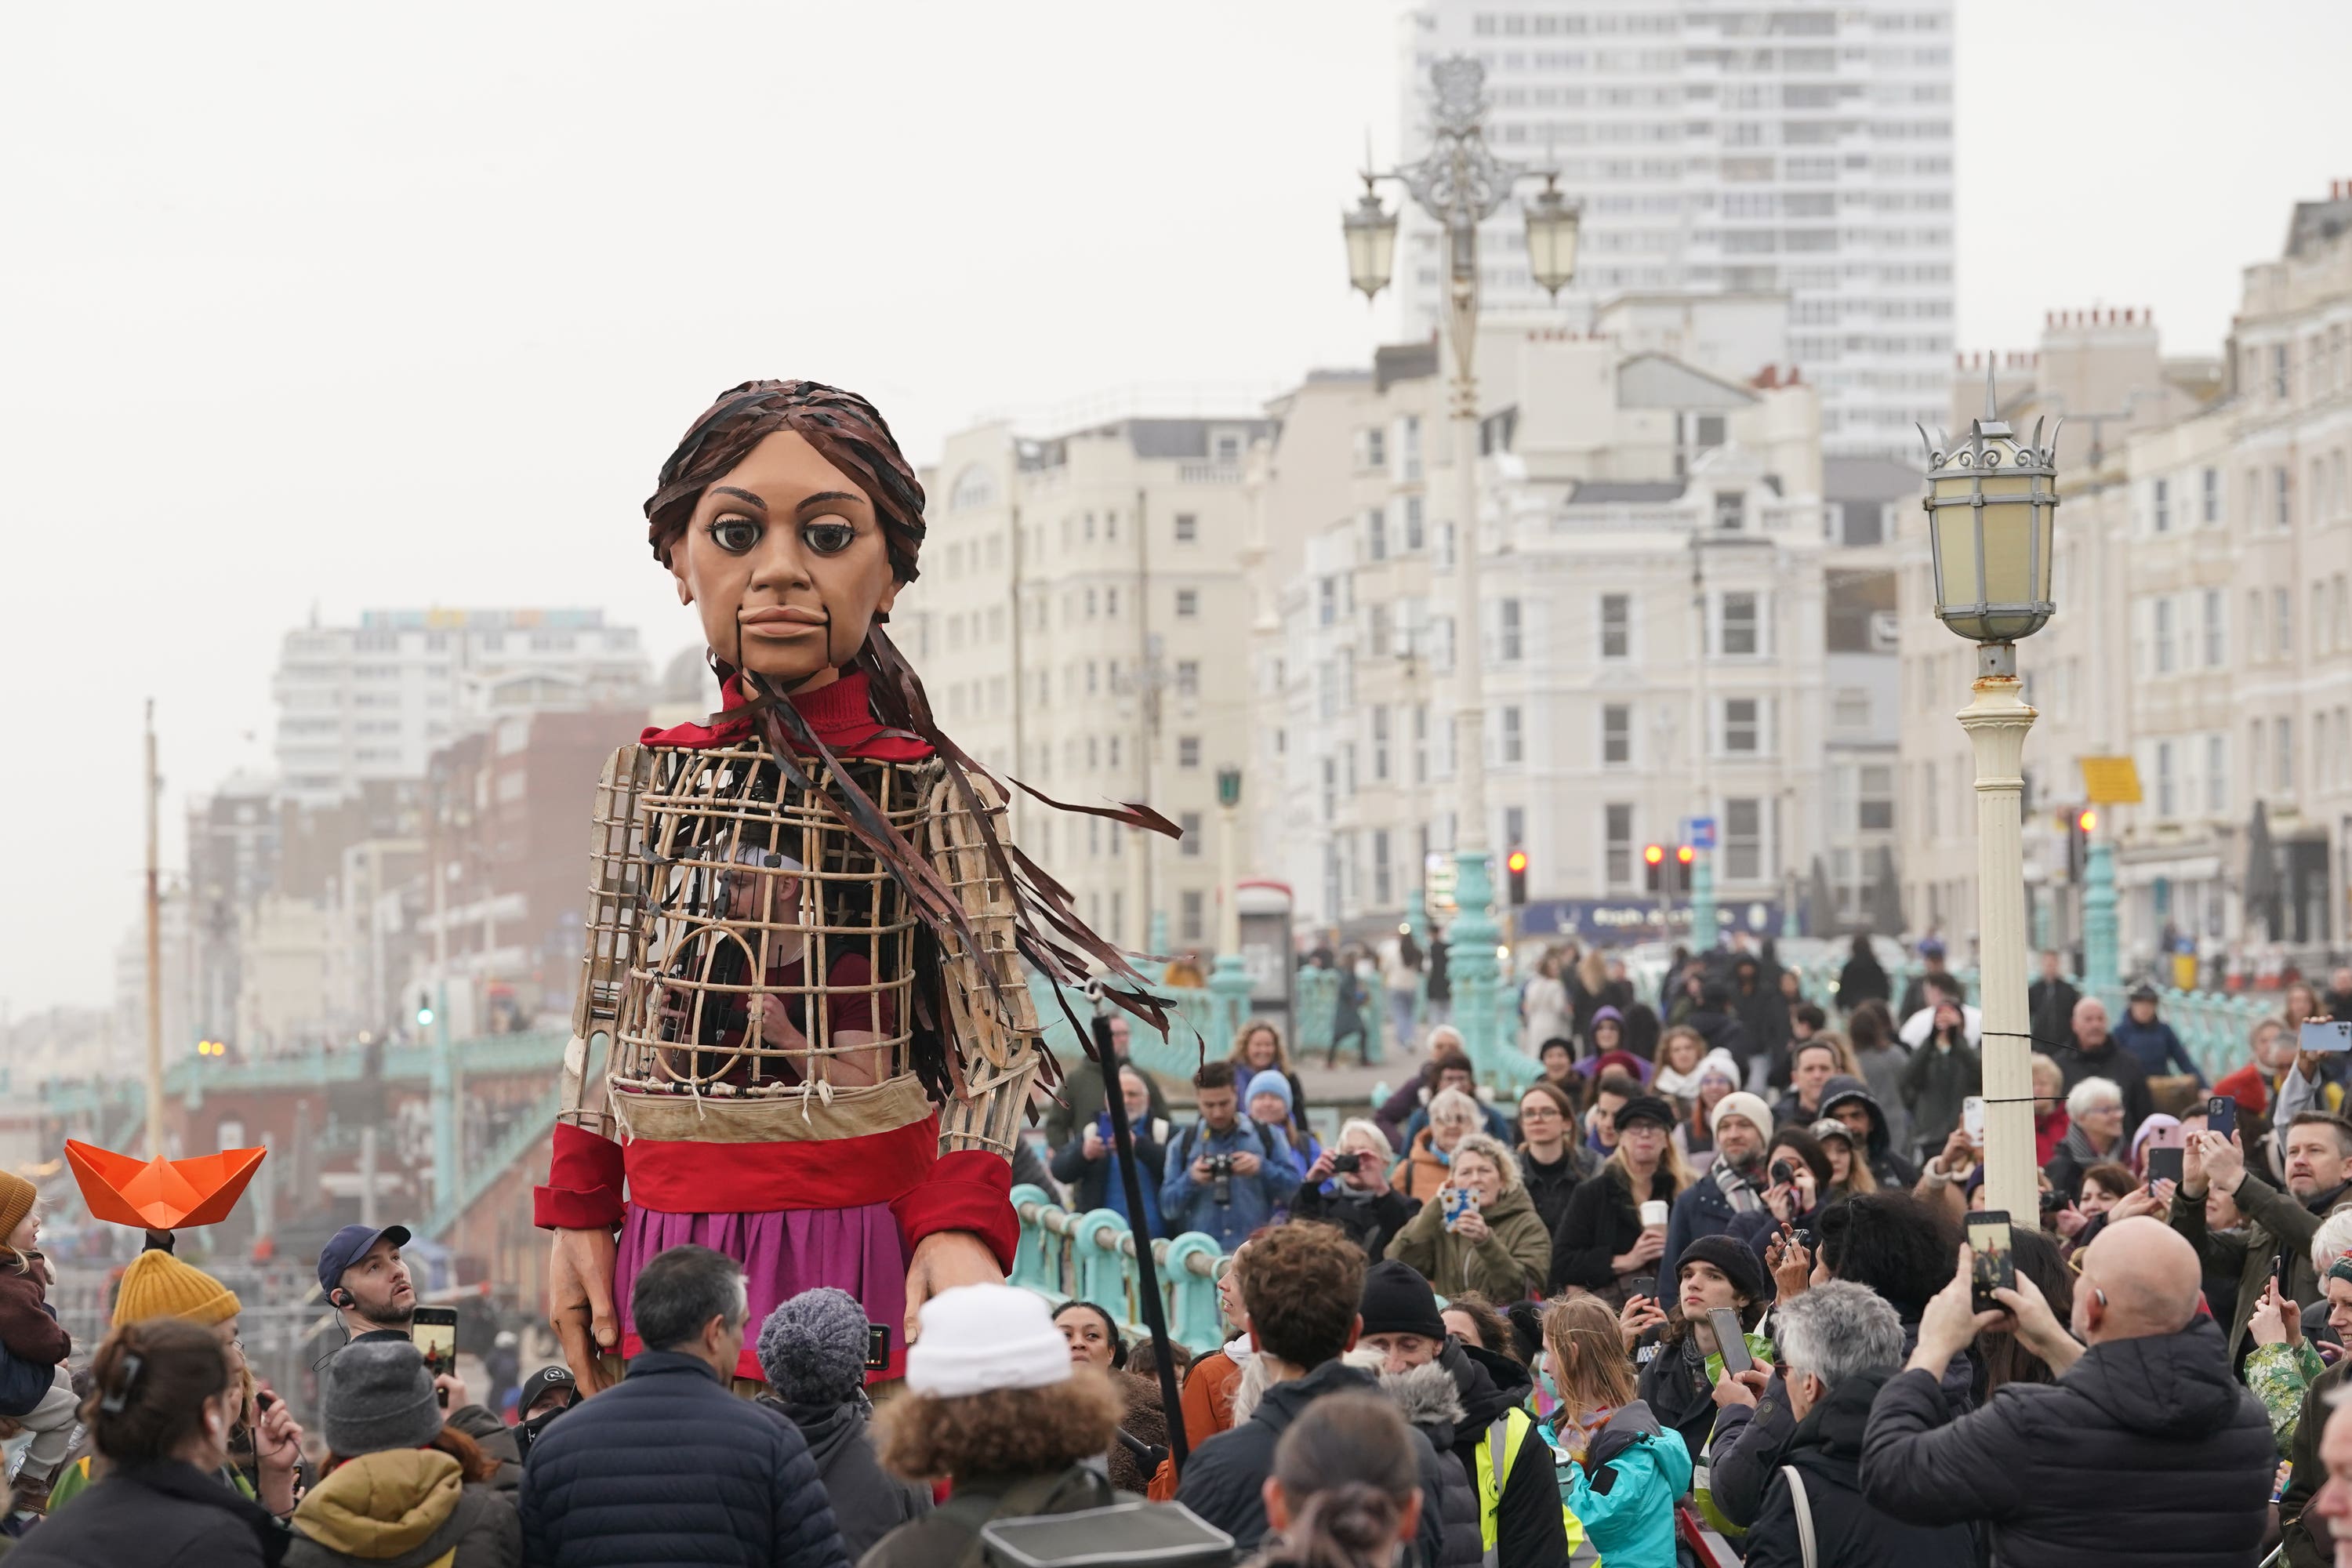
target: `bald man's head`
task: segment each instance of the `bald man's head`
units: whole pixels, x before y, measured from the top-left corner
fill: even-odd
[[[2072,1327],[2086,1343],[2176,1333],[2186,1328],[2196,1313],[2200,1295],[2200,1267],[2193,1247],[2167,1225],[2151,1217],[2135,1217],[2105,1227],[2084,1256],[2074,1300]]]

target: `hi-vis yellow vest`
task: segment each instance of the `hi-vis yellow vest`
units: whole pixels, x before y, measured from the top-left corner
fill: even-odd
[[[1499,1506],[1517,1451],[1533,1420],[1527,1413],[1515,1407],[1489,1426],[1476,1450],[1476,1486],[1479,1501],[1484,1568],[1498,1568]],[[1584,1542],[1580,1522],[1563,1506],[1561,1510],[1568,1550],[1571,1557]],[[1494,1458],[1498,1447],[1502,1456],[1499,1462]]]

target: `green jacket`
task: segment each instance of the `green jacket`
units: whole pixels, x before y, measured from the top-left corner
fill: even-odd
[[[2352,1184],[2347,1184],[2304,1203],[2250,1174],[2242,1178],[2231,1197],[2249,1222],[2241,1236],[2213,1235],[2207,1227],[2204,1201],[2176,1190],[2168,1219],[2172,1227],[2196,1247],[2210,1272],[2238,1275],[2241,1311],[2228,1326],[2228,1352],[2233,1365],[2249,1333],[2245,1319],[2264,1292],[2266,1281],[2283,1250],[2290,1260],[2284,1289],[2298,1306],[2308,1306],[2319,1300],[2322,1287],[2309,1254],[2312,1241],[2324,1219],[2352,1205]]]
[[[1441,1297],[1473,1289],[1503,1305],[1541,1291],[1549,1274],[1551,1238],[1523,1186],[1505,1188],[1493,1205],[1481,1211],[1490,1230],[1486,1239],[1474,1244],[1444,1225],[1444,1196],[1433,1196],[1387,1246],[1386,1258],[1405,1262],[1427,1279]]]
[[[2288,1455],[2292,1468],[2289,1483],[2279,1505],[2284,1560],[2290,1568],[2329,1568],[2335,1561],[2334,1545],[2325,1521],[2302,1517],[2326,1479],[2326,1470],[2318,1455],[2321,1432],[2330,1413],[2327,1399],[2344,1384],[2352,1359],[2347,1359],[2322,1373],[2305,1391]]]

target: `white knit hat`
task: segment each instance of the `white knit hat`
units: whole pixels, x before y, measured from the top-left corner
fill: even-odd
[[[1750,1122],[1760,1136],[1769,1136],[1775,1124],[1771,1110],[1760,1097],[1746,1091],[1736,1091],[1724,1097],[1715,1107],[1710,1114],[1709,1128],[1712,1133],[1726,1115],[1737,1115]]]
[[[952,1398],[1002,1389],[1050,1387],[1069,1381],[1074,1372],[1067,1342],[1055,1324],[1045,1300],[1033,1292],[1006,1285],[977,1284],[949,1289],[928,1301],[919,1312],[920,1335],[907,1352],[905,1383],[909,1391]]]

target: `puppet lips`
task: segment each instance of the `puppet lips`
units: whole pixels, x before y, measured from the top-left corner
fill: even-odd
[[[781,606],[750,611],[739,616],[739,623],[747,635],[772,637],[793,637],[822,629],[827,623],[823,612],[793,606]]]

